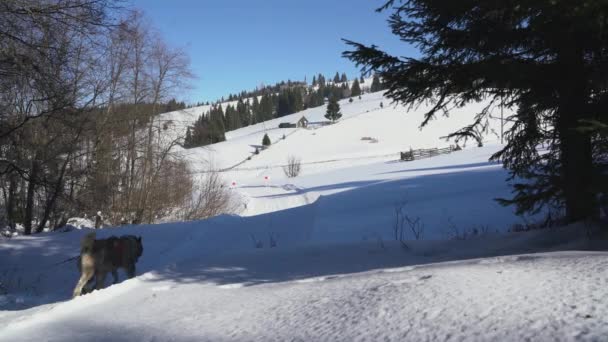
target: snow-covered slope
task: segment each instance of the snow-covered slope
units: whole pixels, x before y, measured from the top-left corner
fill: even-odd
[[[566,252],[570,250],[606,247],[589,245],[584,236],[584,227],[577,226],[546,232],[521,233],[505,237],[490,235],[465,241],[414,241],[405,249],[393,241],[369,240],[341,246],[311,245],[296,246],[279,238],[278,247],[235,251],[229,238],[260,229],[260,222],[245,220],[240,227],[235,219],[225,218],[201,223],[121,229],[120,233],[142,234],[146,248],[139,266],[140,276],[70,301],[68,296],[77,275],[73,263],[43,269],[34,263],[42,249],[49,254],[43,260],[59,260],[74,253],[80,232],[17,239],[11,242],[16,255],[8,256],[3,250],[2,259],[32,268],[29,273],[43,275],[29,295],[19,294],[19,303],[0,313],[0,341],[113,341],[156,340],[169,341],[273,341],[296,340],[330,341],[475,340],[602,341],[608,334],[606,293],[607,252]],[[525,254],[533,251],[560,251],[541,254]],[[220,231],[227,232],[225,241],[219,241]]]
[[[370,189],[382,189],[383,194],[374,205],[369,205],[369,196],[356,206],[368,208],[368,220],[359,221],[368,224],[379,218],[386,224],[387,214],[394,210],[396,204],[407,202],[410,209],[423,216],[429,211],[440,210],[439,214],[430,215],[434,225],[447,220],[454,220],[469,224],[488,225],[494,216],[502,218],[501,228],[491,223],[493,229],[502,230],[513,222],[512,211],[498,206],[491,198],[509,195],[507,186],[500,179],[507,178],[498,165],[487,163],[490,156],[501,148],[498,144],[500,128],[499,108],[495,108],[484,138],[487,147],[477,148],[475,142],[468,141],[465,151],[455,153],[453,157],[442,156],[430,161],[421,161],[414,164],[398,164],[399,152],[422,148],[447,147],[455,143],[445,141],[444,136],[470,123],[485,104],[481,103],[453,110],[448,117],[440,117],[430,122],[423,130],[419,128],[428,107],[408,108],[393,104],[380,93],[364,94],[361,99],[355,98],[352,103],[347,100],[340,101],[342,117],[337,123],[330,125],[319,125],[325,122],[325,107],[319,107],[226,133],[227,141],[209,146],[180,151],[190,161],[194,171],[202,175],[210,169],[219,170],[226,184],[235,184],[234,189],[244,201],[241,215],[250,216],[286,209],[314,202],[319,197],[350,189],[349,183],[360,185],[375,183]],[[480,171],[479,184],[491,185],[485,189],[486,195],[478,201],[457,201],[457,206],[443,196],[435,196],[440,203],[438,208],[432,208],[417,199],[419,186],[409,186],[412,190],[402,190],[403,182],[385,182],[392,180],[412,178],[429,172],[400,171],[409,168],[416,169],[413,165],[423,165],[419,168],[437,167],[444,170],[430,173],[442,173],[462,169],[491,168],[492,177],[484,184],[484,173]],[[290,156],[300,158],[302,165],[301,176],[292,179],[286,177],[282,169]],[[448,187],[442,187],[442,191],[453,193],[452,198],[466,194],[469,190],[463,178]],[[280,122],[296,123],[303,115],[312,124],[307,128],[278,129]],[[268,134],[273,144],[258,154],[252,154],[261,144],[263,134]],[[321,211],[328,202],[324,199],[317,204]],[[461,203],[470,209],[462,210]]]
[[[332,165],[324,165],[321,170],[349,165],[370,163],[366,159],[394,160],[399,151],[422,148],[447,147],[450,143],[441,138],[470,123],[475,115],[483,108],[483,103],[471,105],[453,110],[448,117],[442,117],[430,122],[428,126],[421,130],[423,115],[430,107],[425,106],[410,108],[393,104],[379,92],[363,95],[360,101],[357,97],[351,104],[347,99],[340,102],[342,117],[335,125],[319,126],[328,120],[324,118],[325,106],[314,108],[226,133],[227,141],[209,146],[187,150],[183,153],[192,161],[196,170],[205,170],[210,166],[205,162],[212,160],[214,168],[223,169],[232,167],[245,168],[265,168],[285,164],[289,155],[299,157],[303,163],[313,163],[323,161],[333,161]],[[497,107],[494,111],[495,119],[489,120],[490,127],[484,138],[488,141],[498,141],[500,129],[499,111]],[[279,124],[283,122],[295,123],[303,116],[311,122],[310,129],[279,129]],[[252,155],[256,148],[261,145],[263,135],[267,133],[274,145],[260,155]],[[310,173],[317,168],[304,167],[303,173]],[[373,143],[368,140],[361,140],[366,137],[376,139]],[[252,160],[239,164],[251,156]]]
[[[325,120],[323,107],[227,133],[227,141],[210,147],[178,151],[189,157],[195,171],[219,169],[227,186],[243,201],[240,216],[222,216],[203,221],[120,227],[97,231],[99,236],[134,234],[143,236],[144,252],[138,266],[138,277],[73,300],[69,298],[79,274],[71,258],[79,252],[79,242],[88,229],[0,240],[0,341],[131,341],[135,340],[214,341],[253,341],[492,340],[579,340],[600,341],[608,338],[608,300],[608,255],[605,242],[590,241],[587,227],[577,226],[524,233],[506,233],[509,228],[523,219],[515,216],[512,208],[500,206],[492,199],[511,195],[502,166],[487,159],[501,147],[492,133],[486,134],[484,148],[470,142],[462,151],[410,162],[398,162],[398,151],[449,145],[440,138],[469,122],[482,105],[463,108],[430,123],[426,130],[418,130],[424,108],[410,110],[393,106],[380,94],[368,94],[352,103],[342,102],[343,119],[334,125],[304,129],[277,129],[279,122],[294,122],[304,115],[313,123]],[[421,239],[417,241],[406,219],[403,226],[404,244],[395,240],[396,210],[400,208],[401,217],[417,222]],[[281,168],[290,154],[303,159],[301,176],[288,179]],[[266,132],[274,145],[247,160]],[[373,144],[361,137],[373,137],[379,141]],[[500,121],[493,120],[490,124],[496,131]]]

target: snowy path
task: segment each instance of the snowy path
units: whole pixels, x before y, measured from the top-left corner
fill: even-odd
[[[151,341],[379,341],[533,340],[538,341],[606,340],[608,336],[608,302],[605,297],[608,280],[608,254],[595,252],[560,252],[545,254],[501,257],[376,270],[352,274],[320,276],[279,282],[271,280],[254,285],[237,282],[216,284],[194,281],[196,268],[190,265],[193,281],[186,278],[169,280],[146,275],[107,290],[42,310],[22,321],[9,324],[0,336],[0,341],[108,341],[146,340]]]

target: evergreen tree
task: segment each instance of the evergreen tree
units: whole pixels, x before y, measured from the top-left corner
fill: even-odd
[[[289,93],[286,89],[279,94],[278,98],[278,102],[276,108],[277,117],[281,117],[290,114],[290,105],[291,107]]]
[[[240,125],[240,127],[245,127],[249,125],[251,120],[250,115],[250,111],[249,106],[242,100],[244,99],[239,99],[236,106],[236,112]]]
[[[337,71],[333,79],[333,81],[334,85],[340,82],[340,76],[338,72]]]
[[[304,106],[303,101],[303,97],[302,93],[304,89],[303,89],[299,87],[295,87],[289,92],[290,104],[290,114],[295,113],[302,111]]]
[[[332,85],[332,87],[328,89],[329,91],[326,96],[329,99],[333,97],[334,99],[338,100],[342,99],[343,95],[343,91],[342,87],[338,86]]]
[[[317,81],[316,76],[313,76],[312,85],[313,87],[317,86]]]
[[[218,142],[225,141],[225,127],[224,122],[225,118],[221,104],[219,104],[212,108],[209,115],[209,119],[210,123],[209,122],[210,137],[211,145]]]
[[[360,84],[358,79],[355,79],[355,80],[353,83],[351,90],[351,96],[357,96],[361,95],[361,91]]]
[[[382,90],[382,87],[379,76],[376,73],[373,77],[371,86],[370,91],[373,92],[377,92]]]
[[[600,216],[597,199],[608,193],[608,187],[602,170],[606,168],[605,158],[599,152],[604,145],[595,133],[581,128],[582,123],[592,120],[608,123],[608,84],[605,77],[608,73],[605,54],[608,49],[608,33],[605,29],[605,19],[608,15],[608,9],[603,1],[528,0],[498,1],[475,0],[455,2],[441,2],[434,0],[390,1],[382,9],[395,9],[389,24],[402,41],[416,45],[420,51],[421,57],[401,58],[392,56],[374,46],[370,47],[348,41],[354,50],[343,54],[367,70],[378,72],[389,89],[387,96],[404,104],[433,103],[422,123],[424,127],[437,113],[484,98],[490,104],[479,112],[470,125],[448,136],[457,139],[472,138],[481,142],[480,133],[491,112],[491,107],[501,102],[517,111],[509,119],[512,125],[507,132],[507,145],[492,158],[501,161],[509,170],[514,182],[514,198],[501,200],[501,204],[516,204],[518,213],[535,212],[546,206],[565,210],[567,222],[571,222]],[[548,143],[548,151],[539,152],[537,147],[542,143]]]
[[[340,86],[341,91],[340,98],[346,98],[351,96],[351,91],[349,88],[348,83],[343,83],[341,87]]]
[[[348,82],[348,79],[346,74],[344,73],[342,73],[340,80],[340,82],[344,83]]]
[[[268,94],[264,94],[261,99],[258,113],[257,122],[261,122],[265,121],[270,120],[273,118],[273,114],[274,106],[272,97]]]
[[[360,84],[364,84],[365,82],[365,80],[362,74],[359,79]]]
[[[184,148],[188,148],[192,147],[193,142],[192,139],[191,127],[189,126],[188,125],[184,142]]]
[[[197,120],[192,128],[191,133],[191,138],[189,139],[188,148],[196,147],[201,146],[207,145],[213,143],[211,137],[211,129],[209,123],[209,119],[207,115],[203,114]]]
[[[312,108],[320,106],[324,104],[322,90],[318,89],[320,90],[313,91],[309,94],[307,106],[310,108]]]
[[[242,127],[242,122],[238,112],[237,111],[232,105],[227,105],[225,115],[227,124],[226,127],[228,131],[238,129]]]
[[[327,108],[325,118],[334,122],[341,118],[342,114],[340,112],[340,106],[335,97],[331,97],[327,106]]]
[[[262,141],[262,145],[266,147],[271,145],[271,142],[268,135],[266,134],[265,134]]]
[[[322,88],[326,86],[326,81],[325,77],[321,74],[319,74],[317,80],[318,80],[318,84],[320,88]]]
[[[258,123],[259,113],[258,115],[260,105],[259,103],[258,96],[254,96],[252,102],[250,110],[250,125],[252,125]]]

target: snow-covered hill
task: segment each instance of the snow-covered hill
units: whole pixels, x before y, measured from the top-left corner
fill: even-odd
[[[73,300],[69,297],[79,275],[73,262],[62,262],[78,253],[84,230],[0,240],[0,341],[131,341],[135,340],[226,341],[487,340],[606,340],[607,334],[608,255],[605,243],[589,240],[587,227],[577,226],[524,233],[506,233],[510,227],[523,221],[508,207],[501,207],[492,199],[511,195],[502,166],[487,159],[501,148],[496,135],[488,131],[483,148],[470,141],[463,150],[440,156],[408,162],[398,162],[399,150],[449,146],[441,137],[467,124],[482,105],[462,108],[432,122],[422,132],[418,129],[424,108],[408,109],[392,105],[378,92],[350,102],[341,101],[343,118],[334,125],[292,129],[277,129],[279,122],[294,122],[305,115],[311,123],[324,121],[324,108],[316,108],[228,133],[227,141],[204,148],[178,151],[188,157],[195,171],[221,170],[222,179],[243,202],[240,216],[222,216],[203,221],[121,227],[101,230],[99,236],[134,234],[143,236],[144,254],[138,265],[138,277]],[[290,155],[301,158],[303,170],[299,177],[287,178],[281,167]],[[397,216],[416,222],[420,239],[416,240],[407,220],[403,221],[403,243],[395,240]],[[274,144],[256,156],[251,154],[267,132]],[[174,122],[188,122],[187,114],[172,113]],[[499,131],[500,120],[490,121],[491,130]],[[360,138],[376,138],[376,144]]]
[[[221,174],[226,184],[235,184],[234,189],[244,201],[241,215],[250,216],[289,208],[314,202],[319,197],[354,188],[345,184],[379,183],[385,181],[411,177],[422,173],[410,172],[402,173],[398,171],[414,164],[398,164],[399,152],[422,148],[447,147],[455,143],[446,141],[443,137],[470,123],[485,104],[475,104],[452,111],[448,117],[440,117],[430,122],[423,130],[419,128],[428,106],[409,108],[393,104],[379,92],[363,95],[361,99],[355,98],[352,103],[347,100],[340,101],[342,117],[336,124],[325,125],[325,107],[319,107],[226,133],[227,141],[209,146],[180,151],[190,162],[194,171],[202,175],[209,170],[222,170]],[[487,162],[490,156],[500,148],[498,144],[500,128],[499,108],[495,108],[487,131],[484,136],[486,147],[479,149],[472,140],[463,146],[469,152],[457,152],[453,158],[436,157],[434,161],[421,162],[421,165],[450,164],[448,170],[475,167],[491,167],[495,170],[494,178],[488,181],[501,189],[483,198],[482,213],[488,213],[488,220],[481,220],[476,224],[488,224],[491,217],[498,215],[505,220],[497,229],[502,230],[513,222],[512,211],[498,206],[491,198],[509,195],[507,187],[500,179],[507,178],[498,165],[492,165]],[[421,215],[433,208],[416,204],[416,191],[404,191],[394,184],[394,191],[385,191],[377,216],[385,217],[397,203],[408,202],[410,207]],[[457,201],[459,206],[442,205],[440,215],[433,215],[432,221],[455,219],[469,224],[484,215],[465,215],[460,209],[460,204],[468,202]],[[300,177],[290,179],[284,174],[283,167],[290,156],[298,157],[303,165]],[[305,116],[310,123],[308,128],[296,128],[280,129],[279,124],[283,122],[294,123]],[[253,151],[260,146],[264,134],[268,134],[272,142],[270,147],[256,155]],[[467,194],[466,183],[458,182],[452,191],[458,194]],[[371,198],[367,198],[360,205],[369,207],[368,217],[371,222],[371,206],[365,203]],[[322,208],[326,200],[316,204]],[[474,208],[475,204],[471,201],[470,208]]]
[[[204,170],[208,168],[208,163],[197,164],[197,162],[212,160],[215,168],[220,169],[230,168],[236,165],[240,168],[264,168],[285,164],[289,155],[300,157],[303,163],[313,163],[323,161],[335,161],[338,165],[323,165],[321,171],[346,165],[361,164],[357,159],[380,158],[380,160],[394,160],[399,151],[422,148],[445,147],[449,145],[442,137],[470,123],[475,115],[482,109],[484,104],[476,104],[453,110],[448,117],[440,117],[421,130],[420,126],[424,114],[429,107],[423,106],[412,109],[393,104],[379,92],[363,95],[361,99],[355,98],[351,104],[348,100],[340,101],[341,111],[343,115],[339,122],[333,125],[319,126],[325,122],[325,106],[313,108],[304,111],[229,132],[226,135],[227,141],[209,146],[187,150],[183,153],[198,166],[197,170]],[[499,140],[500,125],[499,110],[497,107],[485,138],[489,142]],[[268,134],[274,146],[259,156],[253,156],[251,161],[239,164],[252,155],[256,147],[261,145],[263,134]],[[309,129],[277,128],[281,122],[295,123],[302,117],[306,117],[311,124]],[[317,168],[306,167],[303,173],[310,173]],[[365,137],[373,138],[378,142],[372,143],[368,140],[360,140]],[[176,112],[167,114],[178,115]],[[363,164],[370,163],[364,160]]]

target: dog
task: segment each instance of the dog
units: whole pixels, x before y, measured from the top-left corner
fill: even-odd
[[[143,249],[142,238],[137,236],[129,235],[118,237],[113,236],[106,239],[96,239],[96,234],[93,232],[86,235],[81,242],[81,249],[80,256],[77,260],[77,264],[80,274],[80,278],[73,292],[73,298],[82,294],[85,287],[88,283],[93,281],[93,276],[95,281],[95,289],[100,289],[104,287],[107,273],[111,272],[113,277],[114,283],[118,283],[118,268],[122,268],[126,270],[128,278],[134,278],[136,271],[135,265],[143,253]]]

